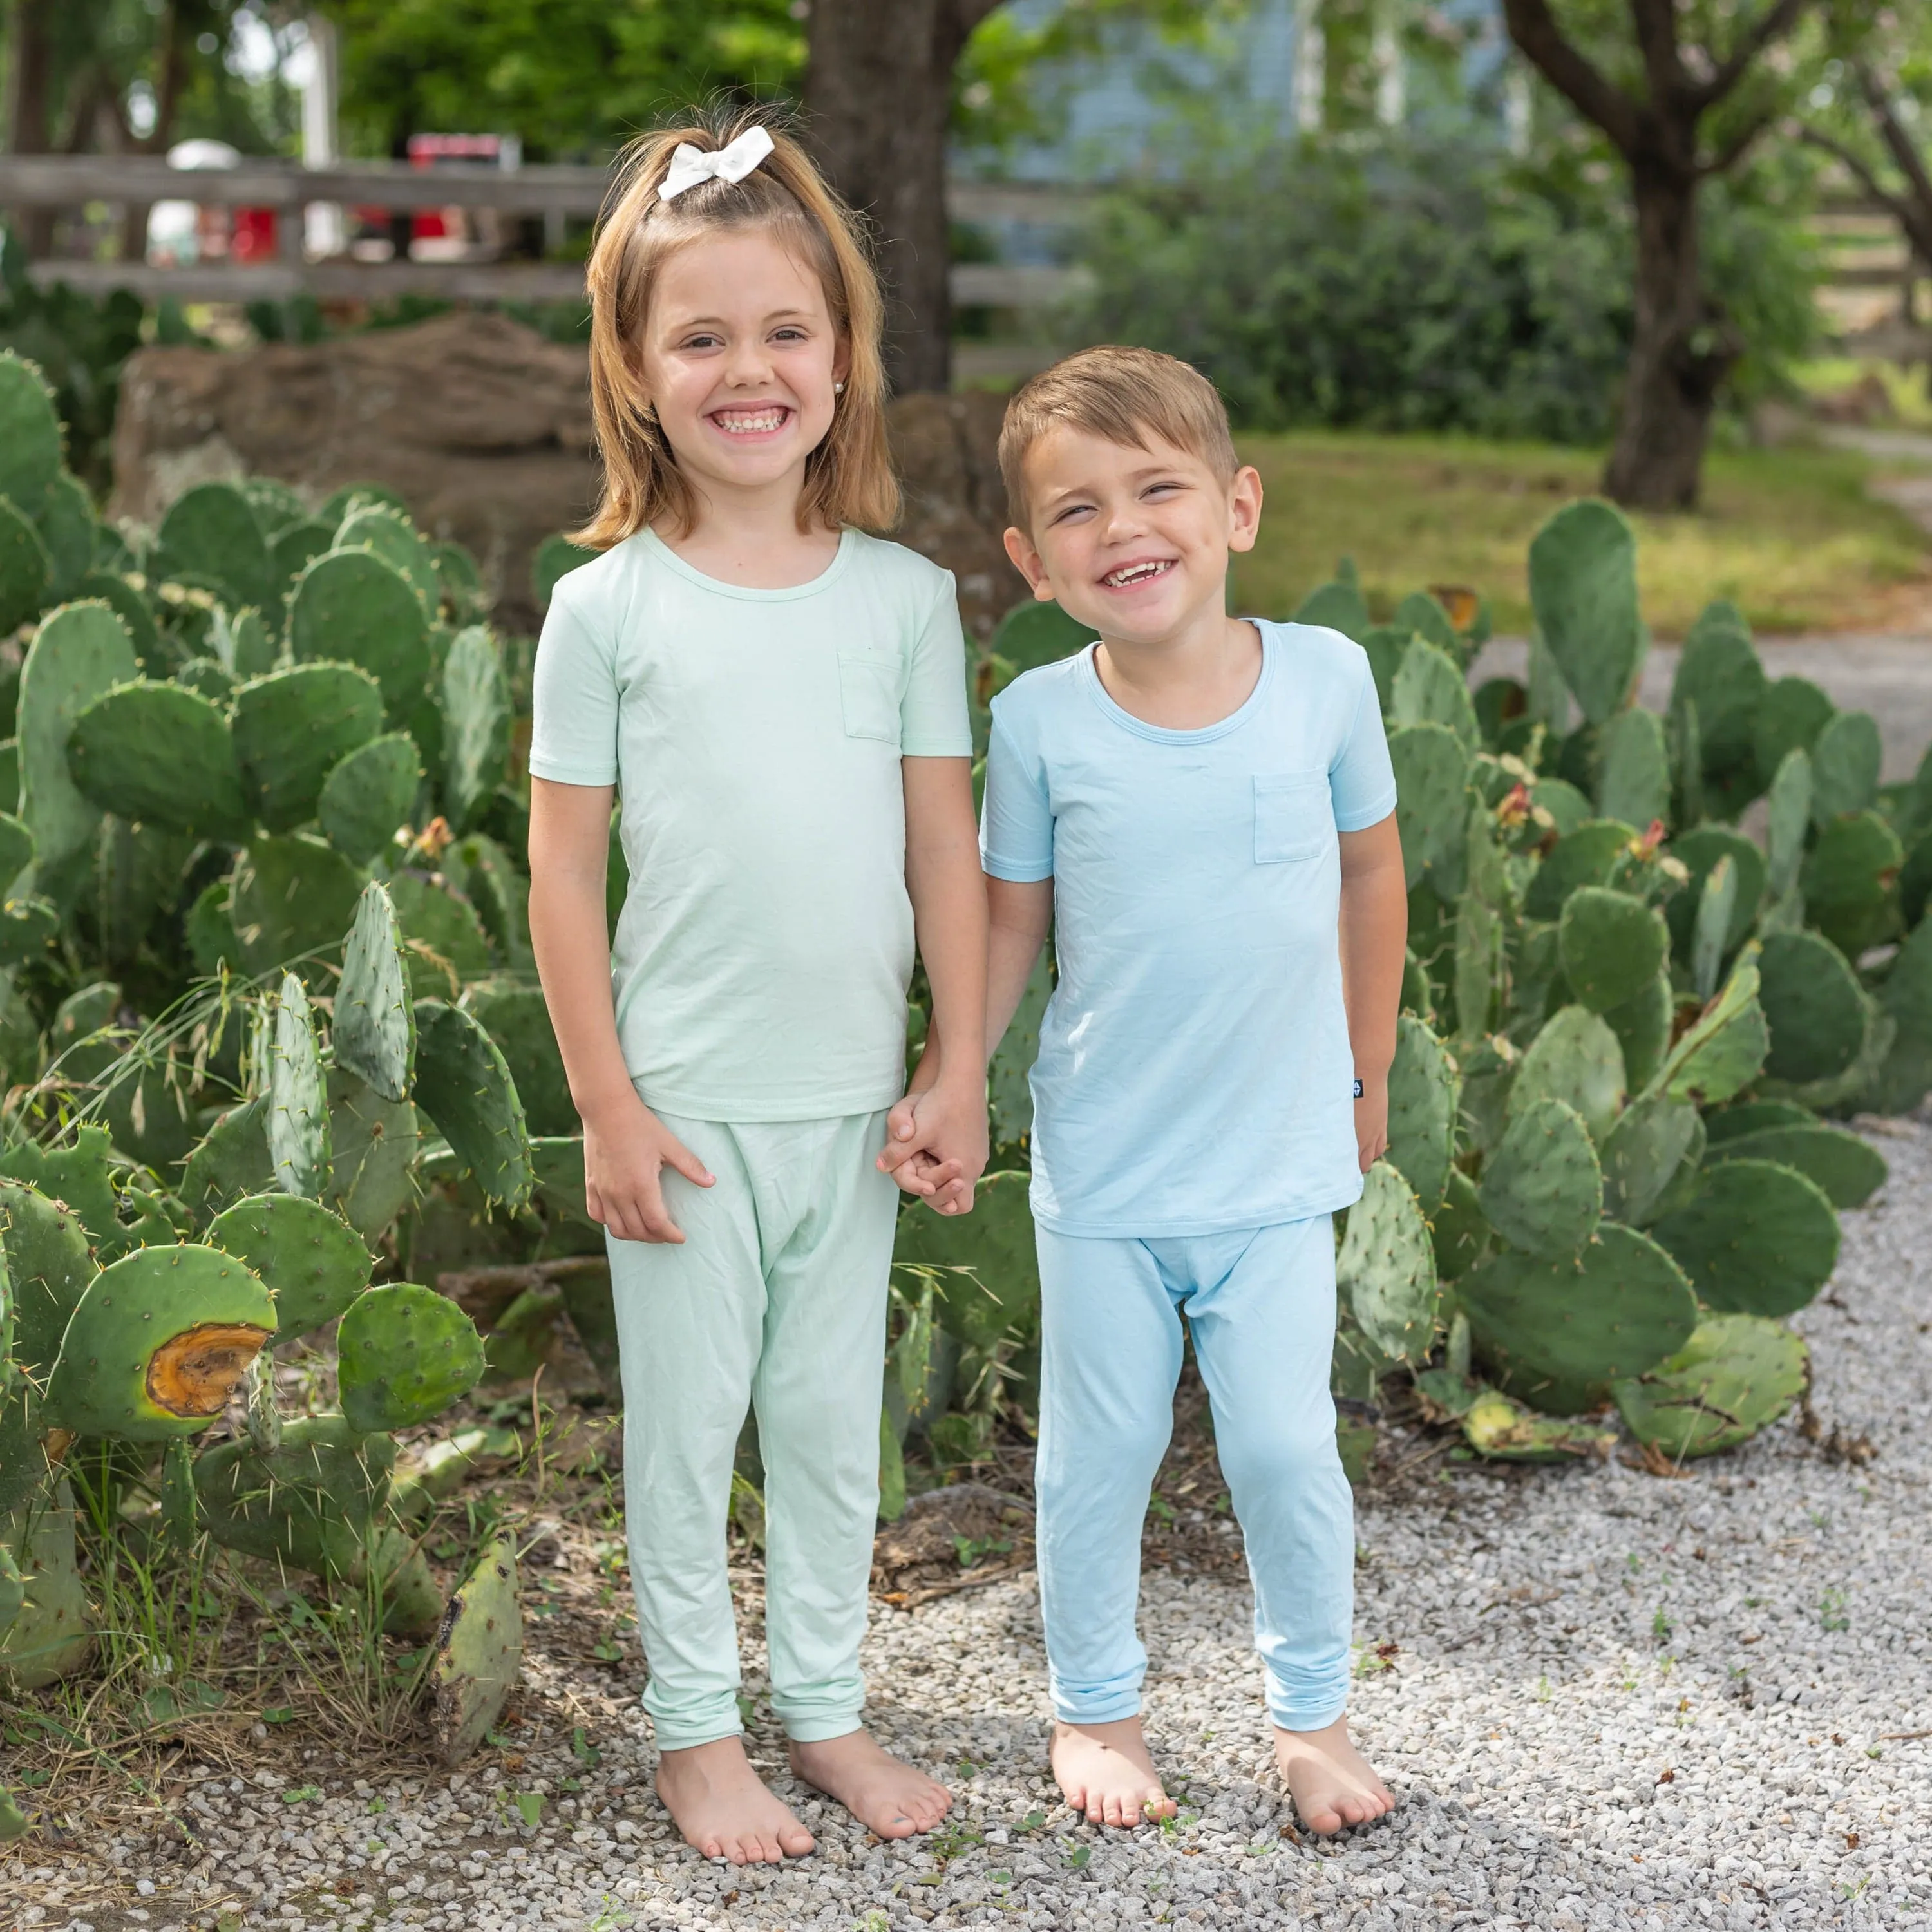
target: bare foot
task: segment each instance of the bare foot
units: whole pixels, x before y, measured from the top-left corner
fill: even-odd
[[[1094,1822],[1132,1828],[1145,1820],[1156,1822],[1174,1815],[1176,1807],[1166,1793],[1145,1742],[1139,1716],[1109,1722],[1076,1725],[1056,1722],[1051,1749],[1051,1766],[1067,1804]]]
[[[1276,1761],[1298,1813],[1308,1828],[1318,1835],[1329,1835],[1381,1816],[1394,1808],[1396,1800],[1349,1739],[1346,1717],[1316,1731],[1294,1731],[1274,1727]]]
[[[950,1808],[952,1799],[945,1788],[886,1752],[862,1728],[829,1740],[790,1743],[790,1762],[799,1778],[837,1801],[880,1839],[903,1838],[932,1829]]]
[[[746,1756],[741,1738],[734,1736],[694,1747],[661,1752],[655,1788],[688,1844],[707,1858],[722,1858],[734,1864],[779,1863],[787,1856],[803,1856],[815,1850],[815,1841],[799,1819],[764,1784]]]

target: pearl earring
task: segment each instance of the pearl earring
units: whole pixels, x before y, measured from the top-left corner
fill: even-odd
[[[845,385],[843,380],[835,380],[834,388],[835,395],[842,394]]]

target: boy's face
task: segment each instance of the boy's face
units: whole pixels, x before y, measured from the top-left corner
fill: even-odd
[[[1251,466],[1226,480],[1200,458],[1163,442],[1144,449],[1118,445],[1077,428],[1063,426],[1042,438],[1027,453],[1024,467],[1030,529],[1009,528],[1004,539],[1009,554],[1042,600],[1057,600],[1066,611],[1109,639],[1154,644],[1177,636],[1206,609],[1224,613],[1228,553],[1252,548],[1262,500],[1260,477]]]

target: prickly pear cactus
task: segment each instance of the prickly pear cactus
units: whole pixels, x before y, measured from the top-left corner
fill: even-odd
[[[1502,1142],[1486,1162],[1479,1196],[1484,1216],[1503,1238],[1526,1252],[1554,1259],[1575,1258],[1591,1239],[1601,1217],[1604,1196],[1602,1175],[1588,1126],[1576,1110],[1560,1099],[1538,1100],[1514,1112]]]
[[[74,1310],[49,1381],[44,1414],[48,1426],[138,1442],[200,1433],[224,1409],[276,1325],[273,1300],[262,1282],[234,1257],[211,1247],[184,1244],[145,1247],[114,1262],[95,1276]]]
[[[284,1339],[321,1328],[343,1313],[368,1284],[373,1260],[359,1237],[338,1215],[318,1202],[280,1192],[253,1196],[222,1211],[208,1224],[207,1244],[244,1262],[273,1294],[276,1338]]]
[[[976,1207],[970,1216],[956,1219],[940,1215],[916,1199],[901,1210],[894,1252],[895,1266],[934,1270],[937,1312],[944,1326],[962,1341],[987,1350],[1008,1334],[1024,1332],[1036,1324],[1040,1289],[1032,1220],[1028,1201],[1029,1177],[1023,1172],[987,1174],[980,1184]],[[576,1195],[580,1213],[583,1198],[580,1178]]]
[[[1387,1356],[1415,1364],[1425,1359],[1435,1337],[1439,1292],[1430,1229],[1419,1202],[1402,1174],[1386,1160],[1376,1161],[1365,1178],[1362,1198],[1348,1210],[1346,1228],[1336,1260],[1337,1286],[1364,1334]]]
[[[484,1371],[483,1344],[470,1318],[454,1303],[432,1290],[415,1284],[401,1283],[368,1289],[352,1301],[338,1328],[338,1375],[344,1417],[357,1430],[368,1434],[407,1427],[430,1419],[476,1384]]]
[[[514,1540],[506,1536],[488,1546],[448,1606],[438,1636],[430,1675],[432,1698],[430,1724],[437,1754],[444,1764],[454,1766],[472,1753],[499,1718],[518,1675],[520,1654],[521,1624]]]
[[[1803,1340],[1775,1322],[1745,1313],[1706,1316],[1683,1348],[1641,1376],[1617,1382],[1614,1395],[1625,1423],[1637,1440],[1673,1460],[1679,1461],[1734,1448],[1775,1420],[1803,1394],[1808,1381],[1808,1354]]]

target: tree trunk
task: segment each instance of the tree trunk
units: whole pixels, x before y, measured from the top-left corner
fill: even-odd
[[[1719,388],[1741,351],[1735,331],[1702,286],[1698,230],[1697,178],[1694,168],[1654,154],[1630,163],[1636,234],[1634,338],[1622,393],[1616,436],[1603,479],[1606,494],[1627,508],[1675,512],[1696,507],[1702,460]]]
[[[52,0],[13,0],[8,20],[8,62],[4,111],[5,145],[8,152],[22,155],[46,153],[51,150]],[[51,251],[56,211],[49,207],[16,210],[17,232],[30,258],[42,258]]]
[[[815,0],[809,16],[808,62],[804,91],[808,136],[833,184],[874,226],[887,299],[886,372],[898,393],[947,388],[950,374],[950,244],[945,200],[946,145],[953,68],[971,26],[991,8],[970,0]]]

